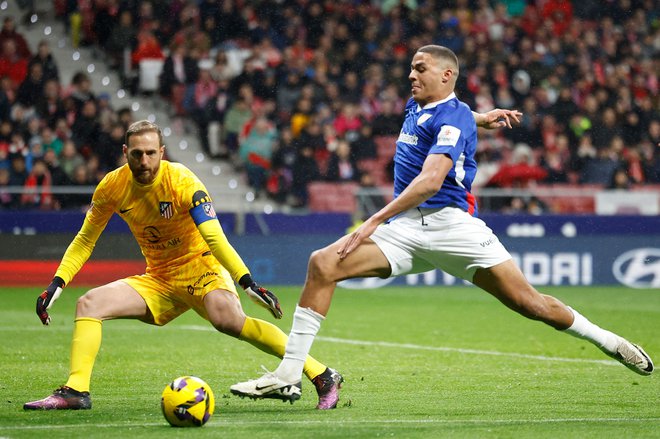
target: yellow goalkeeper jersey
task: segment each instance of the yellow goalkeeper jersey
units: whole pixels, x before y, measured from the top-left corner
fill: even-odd
[[[151,184],[143,185],[134,180],[127,164],[107,174],[98,185],[93,195],[91,206],[87,213],[82,228],[67,250],[56,273],[68,284],[89,257],[98,238],[113,214],[117,213],[124,219],[135,237],[146,260],[147,273],[165,277],[178,271],[203,253],[211,251],[236,281],[248,271],[244,263],[225,238],[205,187],[195,174],[183,165],[162,160],[156,177]]]

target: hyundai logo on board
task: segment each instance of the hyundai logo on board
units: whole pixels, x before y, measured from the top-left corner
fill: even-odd
[[[612,270],[615,277],[621,284],[634,288],[660,288],[660,248],[638,248],[626,252],[617,257],[613,264]]]

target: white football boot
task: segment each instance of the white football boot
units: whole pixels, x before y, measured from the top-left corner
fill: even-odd
[[[603,350],[607,355],[617,360],[631,370],[641,375],[649,375],[653,372],[654,368],[653,362],[649,356],[641,347],[629,342],[621,337],[620,339],[615,352],[610,352]]]
[[[291,404],[295,401],[301,398],[301,380],[294,383],[288,383],[283,381],[274,372],[268,372],[261,377],[255,380],[251,380],[235,384],[230,387],[230,392],[241,397],[248,397],[252,399],[272,398],[290,402]]]

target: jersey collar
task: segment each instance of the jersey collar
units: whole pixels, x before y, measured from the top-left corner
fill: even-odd
[[[419,103],[417,106],[416,112],[418,112],[422,110],[425,110],[434,108],[439,105],[455,98],[456,98],[456,96],[454,92],[453,92],[444,99],[426,104],[423,108],[419,106]]]

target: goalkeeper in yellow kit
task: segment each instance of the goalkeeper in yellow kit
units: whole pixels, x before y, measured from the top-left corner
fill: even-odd
[[[267,353],[282,357],[288,338],[278,327],[268,322],[246,316],[241,306],[234,282],[238,283],[253,301],[270,311],[276,319],[283,316],[277,297],[271,292],[254,282],[247,267],[224,235],[204,185],[191,171],[182,165],[162,160],[164,149],[161,130],[157,125],[146,120],[133,123],[126,132],[123,151],[128,163],[111,172],[100,182],[93,195],[91,205],[80,230],[66,251],[50,285],[37,299],[36,312],[45,326],[50,322],[49,309],[90,256],[97,240],[113,214],[118,213],[126,222],[138,242],[147,264],[146,273],[119,280],[92,289],[78,299],[72,340],[70,373],[67,383],[45,398],[24,404],[26,410],[91,409],[91,398],[89,392],[93,365],[101,344],[103,320],[132,318],[156,325],[164,325],[191,308],[208,321],[219,331],[248,342]],[[339,397],[338,390],[344,378],[337,372],[308,356],[304,371],[315,385],[319,398],[318,409],[335,408]]]

